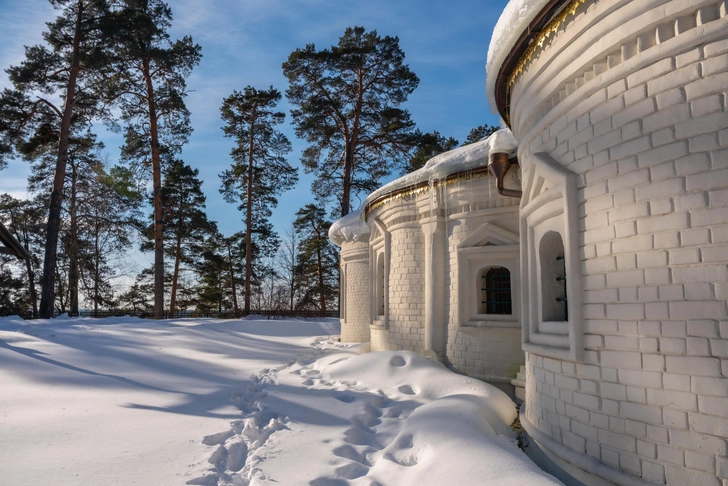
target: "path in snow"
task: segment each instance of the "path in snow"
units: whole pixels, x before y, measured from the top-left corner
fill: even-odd
[[[505,394],[487,384],[458,375],[411,352],[393,352],[358,355],[360,347],[341,344],[326,338],[317,338],[312,344],[313,350],[276,369],[263,371],[254,377],[253,383],[235,399],[245,418],[232,422],[229,429],[205,437],[202,442],[208,446],[210,467],[187,484],[252,486],[256,485],[365,486],[433,485],[454,484],[535,485],[560,483],[536,468],[515,445],[515,434],[509,425],[515,417],[515,408]]]
[[[454,373],[409,351],[359,354],[360,347],[336,343],[339,322],[222,320],[63,319],[30,321],[8,318],[0,322],[0,484],[87,485],[171,485],[192,484],[250,486],[359,486],[559,484],[536,468],[516,446],[510,424],[516,416],[513,403],[500,391],[484,383]]]
[[[263,368],[273,368],[310,349],[309,345],[314,336],[338,333],[338,322],[190,319],[157,321],[128,318],[99,319],[67,318],[31,321],[10,318],[0,319],[0,485],[180,485],[199,475],[199,470],[209,464],[200,443],[202,437],[242,418],[230,397],[250,385],[249,377]]]

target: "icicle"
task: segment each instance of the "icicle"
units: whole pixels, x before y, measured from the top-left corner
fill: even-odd
[[[491,178],[489,174],[487,176],[489,192],[489,200],[492,200],[492,186],[491,181],[492,183],[492,176]]]
[[[430,230],[433,231],[434,207],[434,186],[435,182],[433,176],[431,176],[428,181],[429,188],[430,206],[429,210],[430,220]]]
[[[442,206],[443,204],[445,218],[447,221],[447,179],[445,178],[446,179],[441,179],[440,184],[440,199]]]

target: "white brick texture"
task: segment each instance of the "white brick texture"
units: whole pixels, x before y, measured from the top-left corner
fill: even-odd
[[[527,353],[526,418],[530,423],[574,451],[590,455],[615,468],[660,484],[726,486],[728,482],[728,283],[728,100],[728,20],[725,2],[702,2],[700,8],[684,10],[681,0],[645,4],[639,14],[655,22],[648,27],[625,17],[616,30],[599,31],[628,8],[628,0],[607,0],[608,10],[588,10],[537,55],[512,91],[510,110],[515,133],[524,141],[518,159],[528,161],[534,137],[541,142],[537,150],[566,145],[569,149],[549,154],[579,177],[579,231],[584,310],[584,361],[576,364]],[[580,65],[579,34],[604,42],[604,63]],[[579,89],[555,97],[549,89],[591,70],[595,73]],[[549,123],[563,111],[569,114],[563,129],[553,130]],[[593,135],[571,142],[578,132],[566,129],[573,120],[581,120],[578,133]],[[662,21],[663,7],[683,12]],[[711,33],[710,42],[695,33]],[[586,29],[570,37],[569,30]],[[601,58],[592,50],[589,59]]]

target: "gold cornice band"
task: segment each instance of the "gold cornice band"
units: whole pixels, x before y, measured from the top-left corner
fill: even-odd
[[[409,186],[382,196],[369,203],[365,208],[365,220],[367,219],[370,212],[375,209],[396,200],[423,193],[429,190],[430,186],[430,181]],[[485,177],[489,175],[488,166],[458,172],[447,176],[446,178],[432,181],[432,187],[441,186],[445,186],[463,180],[470,180]]]
[[[534,36],[533,40],[518,62],[516,66],[510,74],[507,81],[507,91],[509,99],[512,88],[527,68],[532,61],[536,52],[544,47],[549,37],[554,36],[564,25],[575,17],[580,7],[595,0],[570,0],[554,18],[550,20],[542,30]]]

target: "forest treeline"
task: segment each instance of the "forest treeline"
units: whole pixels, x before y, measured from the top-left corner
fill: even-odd
[[[0,316],[19,313],[46,318],[58,313],[78,314],[80,309],[146,312],[158,317],[191,310],[229,312],[244,316],[257,310],[328,311],[338,308],[338,249],[327,240],[331,222],[349,213],[355,201],[377,188],[386,177],[419,169],[431,157],[460,145],[454,138],[420,131],[403,105],[420,81],[407,65],[397,37],[383,36],[362,27],[347,28],[337,45],[319,51],[313,43],[297,49],[282,63],[296,136],[308,143],[300,157],[300,168],[316,177],[311,189],[315,201],[300,208],[292,224],[279,235],[269,220],[281,194],[298,184],[299,164],[290,164],[291,141],[279,130],[287,115],[276,108],[283,96],[277,88],[245,86],[233,92],[221,102],[222,135],[234,141],[229,168],[220,174],[220,194],[240,211],[241,231],[224,235],[204,211],[206,202],[197,168],[182,155],[193,129],[186,103],[187,79],[200,62],[203,49],[188,36],[173,40],[169,33],[174,18],[169,5],[160,0],[49,0],[59,14],[43,34],[43,43],[26,48],[23,62],[5,69],[12,86],[0,93],[0,171],[10,163],[30,163],[27,200],[0,194],[0,220],[32,257],[25,262],[0,254]],[[92,130],[101,123],[124,137],[115,163],[103,159],[103,145]],[[111,283],[122,275],[129,276],[130,260],[137,249],[154,253],[154,263],[121,289]],[[477,142],[497,129],[484,124],[472,130],[464,144]]]

